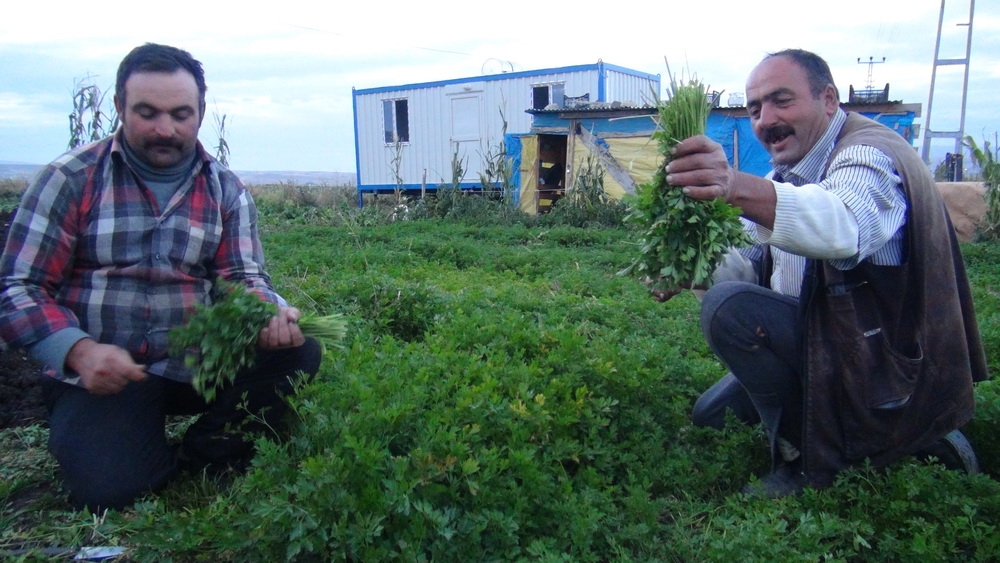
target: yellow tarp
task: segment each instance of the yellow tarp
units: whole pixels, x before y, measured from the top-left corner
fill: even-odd
[[[663,162],[663,157],[658,153],[656,142],[651,140],[648,136],[639,137],[617,138],[606,139],[612,156],[626,169],[637,185],[647,182],[652,178],[656,170]],[[610,191],[606,180],[605,185],[605,192],[614,197],[619,197]],[[616,184],[617,190],[622,188]]]
[[[520,191],[519,200],[519,206],[522,211],[532,214],[536,213],[537,176],[538,144],[538,137],[534,134],[521,137]]]
[[[650,180],[658,167],[662,165],[663,157],[658,153],[656,143],[647,136],[639,137],[614,137],[604,139],[611,155],[638,185]],[[537,175],[538,137],[534,135],[522,136],[520,204],[521,210],[533,214],[537,212]],[[583,168],[590,151],[582,141],[573,142],[572,169],[574,174]],[[610,175],[605,173],[604,180],[605,193],[614,199],[621,199],[626,193],[625,188]]]
[[[604,139],[608,146],[608,150],[612,156],[637,184],[642,184],[650,180],[655,172],[656,167],[661,165],[662,157],[658,154],[656,144],[647,136],[641,137],[620,137]],[[604,181],[604,192],[614,199],[621,199],[626,193],[625,188],[610,175],[605,174]],[[573,158],[574,166],[573,171],[581,170],[590,152],[584,142],[576,142]]]

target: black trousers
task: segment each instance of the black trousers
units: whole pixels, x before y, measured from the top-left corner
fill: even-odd
[[[801,383],[802,352],[797,300],[751,283],[730,281],[719,283],[707,291],[702,301],[701,326],[708,345],[731,372],[705,392],[696,402],[692,416],[695,425],[723,428],[727,410],[732,410],[738,419],[751,423],[762,422],[772,440],[772,448],[778,434],[799,447],[801,431],[803,393]]]
[[[253,441],[255,433],[280,429],[288,406],[283,397],[294,392],[293,380],[301,373],[312,375],[318,371],[322,347],[313,339],[308,339],[301,347],[259,352],[255,365],[238,374],[233,383],[220,390],[212,403],[206,403],[190,385],[151,375],[142,381],[129,383],[120,393],[108,396],[96,396],[79,387],[46,378],[43,389],[49,413],[49,450],[58,462],[72,502],[78,508],[86,507],[95,512],[108,508],[119,509],[132,503],[139,497],[162,488],[177,472],[177,457],[165,434],[166,416],[202,414],[186,431],[181,448],[194,468],[246,467],[253,454]]]

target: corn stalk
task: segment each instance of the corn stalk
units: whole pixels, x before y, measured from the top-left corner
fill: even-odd
[[[965,146],[969,148],[975,163],[980,167],[982,176],[986,189],[985,195],[986,213],[978,229],[982,237],[989,240],[995,240],[1000,238],[1000,157],[1000,146],[991,152],[990,141],[985,141],[981,149],[971,136],[967,136],[964,141]],[[1000,145],[995,136],[994,145]]]
[[[514,171],[513,166],[513,159],[507,156],[505,140],[508,124],[502,106],[499,111],[502,124],[499,143],[493,144],[487,144],[481,154],[484,165],[483,170],[479,173],[481,185],[485,195],[491,196],[494,192],[499,191],[501,197],[505,202],[509,202],[512,196]]]
[[[566,200],[573,205],[589,212],[600,206],[605,206],[610,202],[604,187],[605,171],[601,164],[599,156],[589,152],[580,169],[574,177],[573,189],[567,191]]]
[[[216,159],[224,166],[229,167],[230,148],[226,139],[227,132],[226,129],[226,120],[227,116],[224,114],[220,115],[217,109],[213,111],[213,115],[215,122],[215,128],[218,139],[218,143],[215,147],[216,151]]]
[[[394,132],[393,135],[393,143],[391,147],[392,152],[389,165],[394,183],[394,205],[398,206],[404,202],[402,200],[404,191],[404,180],[401,169],[402,168],[403,150],[404,144]]]
[[[97,85],[89,83],[90,77],[77,82],[73,96],[73,109],[69,116],[69,127],[70,137],[67,148],[72,149],[87,143],[101,139],[113,132],[117,116],[113,109],[106,113],[101,109],[105,102],[105,95]]]
[[[461,190],[461,183],[465,175],[467,161],[467,157],[463,159],[459,153],[459,143],[455,142],[451,162],[451,187],[456,190]]]

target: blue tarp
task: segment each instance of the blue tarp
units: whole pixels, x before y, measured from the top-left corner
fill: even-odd
[[[749,117],[744,115],[734,116],[718,113],[710,113],[705,134],[723,146],[730,163],[741,171],[764,177],[771,169],[770,156],[756,138],[752,130]],[[589,119],[580,120],[581,125],[596,136],[599,143],[604,141],[601,134],[617,134],[652,135],[654,123],[649,114],[633,118]],[[897,132],[912,144],[914,113],[910,111],[888,114],[861,111],[860,113],[879,122]],[[549,114],[535,115],[535,125],[551,128],[568,128],[568,121]],[[515,170],[519,169],[521,153],[520,135],[508,134],[506,138],[508,155],[518,159]],[[738,158],[733,157],[738,146]],[[521,185],[518,176],[515,185]]]
[[[504,142],[506,149],[506,155],[511,160],[512,172],[513,170],[511,186],[521,186],[520,170],[522,155],[522,146],[521,135],[507,133],[504,138]],[[516,205],[520,198],[520,189],[514,189],[513,199]]]
[[[728,116],[719,114],[711,114],[707,122],[706,135],[722,145],[731,165],[737,166],[740,171],[760,176],[766,175],[771,170],[770,159],[768,154],[756,139],[751,128],[749,118]],[[738,144],[738,160],[734,158],[734,147]]]
[[[766,175],[771,169],[770,156],[759,142],[752,130],[749,117],[736,117],[719,114],[710,114],[707,124],[706,135],[722,145],[731,165],[736,166],[741,171],[760,176]],[[897,132],[912,144],[914,114],[911,112],[886,114],[870,112],[858,112],[879,122]],[[737,142],[739,150],[738,159],[734,159],[734,146]]]

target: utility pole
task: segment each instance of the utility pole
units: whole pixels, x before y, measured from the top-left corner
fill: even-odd
[[[969,0],[969,11],[968,22],[958,23],[957,26],[966,26],[967,30],[965,56],[961,58],[940,58],[941,35],[946,1],[942,0],[935,49],[935,53],[928,99],[923,137],[922,158],[926,164],[930,164],[930,147],[932,138],[954,138],[954,154],[962,155],[962,141],[964,137],[964,129],[970,58],[974,8],[975,0]],[[958,129],[949,131],[939,131],[933,127],[932,117],[933,105],[938,66],[960,65],[964,66],[964,78],[961,93],[961,104]]]

